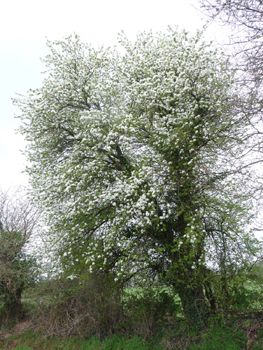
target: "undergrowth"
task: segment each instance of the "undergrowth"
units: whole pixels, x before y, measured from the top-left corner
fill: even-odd
[[[66,350],[167,350],[243,350],[263,350],[263,320],[254,318],[239,318],[226,319],[224,322],[216,322],[201,332],[189,329],[184,322],[178,323],[172,326],[163,328],[160,333],[147,338],[136,336],[129,337],[116,334],[102,338],[95,336],[88,337],[78,336],[71,336],[67,337],[55,336],[49,337],[39,331],[29,330],[21,334],[14,334],[7,339],[0,340],[0,349],[5,350],[9,349],[22,350],[57,350],[61,349]]]
[[[0,325],[0,349],[31,350],[134,350],[153,350],[157,349],[180,350],[263,350],[263,316],[261,304],[262,296],[261,290],[250,283],[249,287],[237,289],[232,297],[233,301],[231,309],[218,309],[210,319],[208,326],[202,329],[193,327],[184,316],[181,302],[174,289],[157,283],[153,286],[122,288],[117,286],[111,281],[93,276],[85,276],[82,278],[71,280],[64,278],[39,282],[36,287],[27,290],[22,299],[23,311],[23,320],[19,323],[12,322]]]

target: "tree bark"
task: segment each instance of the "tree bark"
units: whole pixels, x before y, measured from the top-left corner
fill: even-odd
[[[21,300],[22,288],[18,288],[14,293],[11,292],[7,293],[5,298],[4,298],[5,318],[5,323],[8,323],[12,321],[17,322],[21,319],[22,313],[22,307]]]
[[[187,284],[186,282],[180,282],[179,286],[177,286],[178,291],[182,304],[184,313],[190,325],[196,328],[201,329],[207,326],[210,315],[210,309],[204,294],[202,286],[194,287],[191,283]]]

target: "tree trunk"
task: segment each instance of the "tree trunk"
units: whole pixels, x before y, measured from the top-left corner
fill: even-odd
[[[22,313],[22,307],[21,300],[22,288],[18,288],[14,293],[8,293],[5,298],[4,302],[5,314],[6,314],[5,319],[5,323],[11,322],[12,321],[17,322],[21,319]]]
[[[196,328],[200,329],[204,328],[207,324],[210,316],[210,309],[204,294],[202,286],[195,287],[191,285],[191,283],[187,284],[186,282],[180,283],[177,287],[178,292],[182,303],[184,313],[190,325]]]
[[[210,304],[211,312],[211,314],[215,314],[215,313],[217,306],[216,299],[214,295],[210,281],[206,281],[204,285],[205,290],[205,294]]]

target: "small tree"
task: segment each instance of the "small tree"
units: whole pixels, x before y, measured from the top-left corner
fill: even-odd
[[[34,276],[33,264],[34,260],[26,251],[25,247],[31,236],[34,228],[37,222],[38,216],[37,212],[24,197],[23,192],[18,190],[11,194],[1,190],[0,193],[0,300],[3,304],[3,309],[5,316],[5,321],[18,320],[21,315],[21,295],[23,290],[32,280]]]

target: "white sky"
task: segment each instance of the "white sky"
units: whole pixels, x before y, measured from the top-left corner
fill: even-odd
[[[1,2],[0,27],[0,100],[0,187],[6,189],[12,186],[27,183],[27,176],[21,173],[25,167],[26,159],[20,152],[24,147],[25,143],[20,135],[16,135],[14,129],[18,127],[19,121],[13,116],[20,111],[12,105],[11,99],[17,93],[25,94],[31,88],[40,87],[43,77],[40,72],[45,69],[40,61],[40,57],[44,57],[48,52],[46,45],[46,36],[50,41],[59,40],[70,35],[74,32],[80,36],[83,41],[91,43],[95,46],[102,44],[107,46],[117,44],[117,35],[123,29],[130,39],[134,39],[137,33],[144,30],[165,31],[168,25],[176,25],[193,33],[197,28],[201,28],[203,24],[196,10],[188,2],[197,3],[197,0],[125,0],[73,0],[47,0],[43,1],[29,0],[8,0]]]

